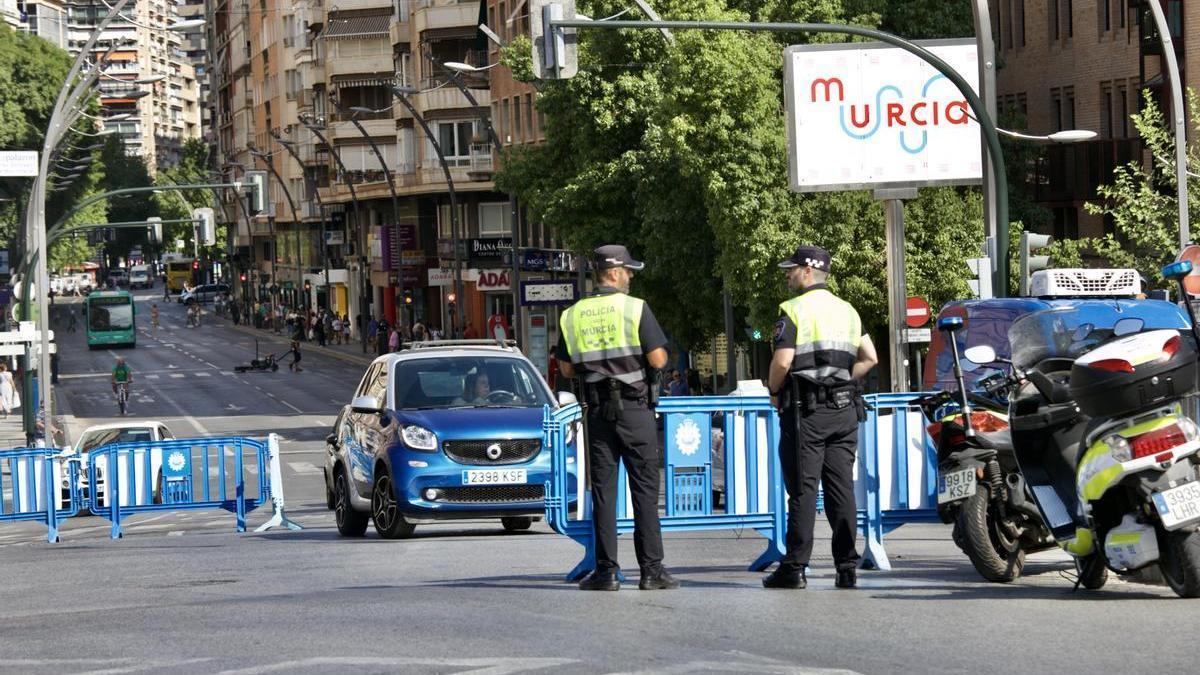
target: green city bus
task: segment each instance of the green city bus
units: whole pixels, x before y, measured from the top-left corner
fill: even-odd
[[[136,312],[132,294],[127,291],[94,291],[84,299],[84,318],[87,334],[87,342],[90,349],[121,345],[136,346],[135,317]]]

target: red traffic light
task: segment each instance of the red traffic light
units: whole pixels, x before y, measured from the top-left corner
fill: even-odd
[[[447,301],[450,303],[454,303],[456,300],[456,294],[454,293],[449,293],[447,296]]]
[[[193,260],[192,267],[193,270],[199,270],[199,261],[197,260]]]
[[[247,275],[244,273],[243,272],[240,276],[240,281],[245,282],[247,279]]]

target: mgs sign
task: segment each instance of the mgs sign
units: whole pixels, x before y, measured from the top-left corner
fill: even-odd
[[[977,183],[982,178],[980,129],[969,113],[968,103],[952,82],[929,64],[903,50],[880,45],[856,44],[790,46],[785,52],[785,82],[789,152],[789,173],[792,190],[811,191],[876,187]],[[949,64],[973,87],[977,87],[977,61],[974,42],[957,40],[921,43]]]

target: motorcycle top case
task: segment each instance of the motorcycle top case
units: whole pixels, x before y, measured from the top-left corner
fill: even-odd
[[[1082,412],[1091,417],[1114,417],[1132,414],[1170,399],[1182,397],[1195,387],[1197,378],[1197,355],[1191,340],[1176,330],[1155,330],[1123,337],[1107,342],[1076,360],[1071,370],[1070,393]]]

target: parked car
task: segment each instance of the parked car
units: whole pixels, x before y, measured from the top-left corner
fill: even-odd
[[[127,270],[123,268],[109,268],[107,277],[110,284],[115,287],[127,286],[129,282],[129,275]]]
[[[94,287],[93,277],[87,273],[78,273],[74,275],[76,288],[81,293],[85,293],[90,292]]]
[[[525,530],[544,509],[543,486],[550,476],[550,451],[541,445],[543,406],[558,405],[549,386],[526,357],[514,348],[452,341],[381,356],[369,366],[350,402],[342,411],[328,440],[325,473],[327,504],[334,510],[339,531],[344,536],[363,536],[370,520],[383,538],[410,537],[417,524],[436,520],[498,518],[508,531]]]
[[[219,284],[205,284],[194,287],[190,289],[185,289],[180,295],[179,302],[186,305],[196,303],[206,304],[211,303],[219,296],[230,292],[230,288],[228,284],[221,283]]]
[[[164,423],[156,421],[124,421],[116,423],[95,425],[84,430],[76,444],[71,451],[79,461],[80,484],[85,502],[90,496],[88,468],[92,451],[110,444],[173,440],[175,436]],[[150,451],[150,483],[153,501],[161,501],[162,465],[161,451]],[[134,478],[136,482],[137,498],[135,503],[146,503],[145,486],[146,467],[144,461],[135,461]],[[97,457],[97,480],[103,505],[105,497],[104,478],[107,463],[105,457]],[[129,485],[128,467],[122,464],[119,468],[119,479],[122,485]],[[69,498],[69,485],[67,476],[63,475],[61,480],[64,499]]]

